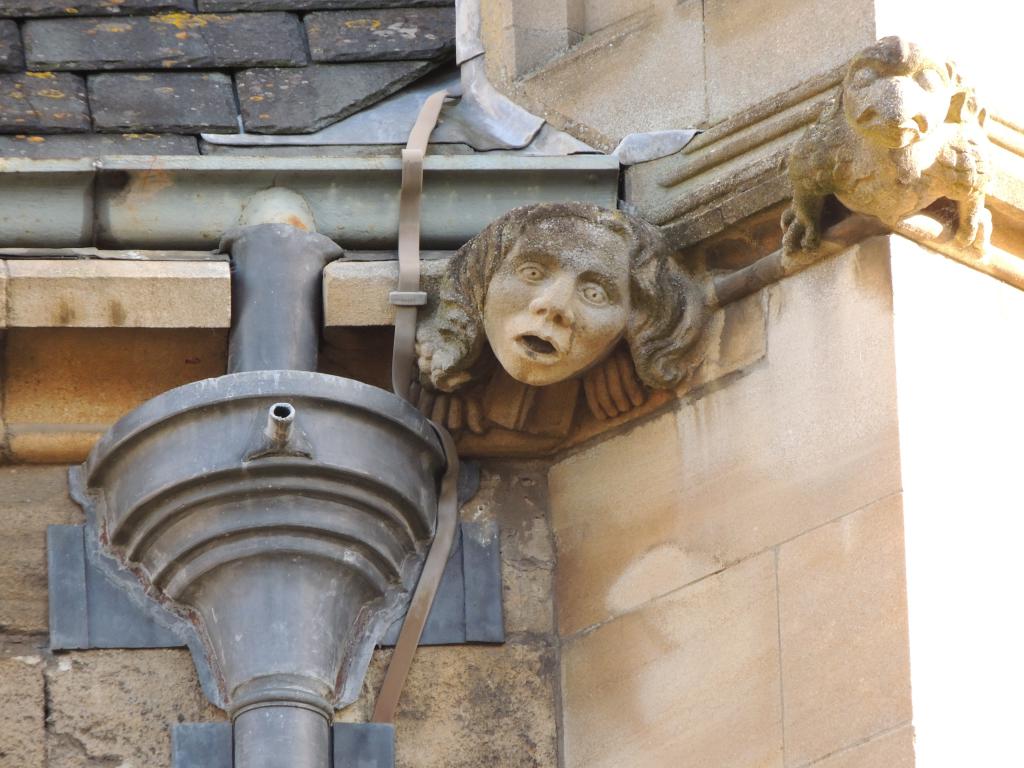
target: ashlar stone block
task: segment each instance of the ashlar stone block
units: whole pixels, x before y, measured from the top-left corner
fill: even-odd
[[[563,645],[562,688],[566,768],[667,768],[781,768],[783,762],[774,553],[765,553],[609,622]]]
[[[771,96],[798,86],[804,81],[844,64],[858,51],[875,40],[874,0],[856,0],[840,3],[822,3],[815,0],[708,0],[704,4],[704,33],[709,122],[713,124],[734,116]]]
[[[395,308],[389,301],[389,293],[397,285],[398,260],[367,261],[363,262],[338,260],[331,263],[325,268],[323,285],[325,326],[384,326],[394,324]],[[448,258],[424,258],[421,262],[421,276],[425,283],[438,282],[448,265]]]
[[[676,501],[681,489],[683,463],[675,414],[668,413],[555,464],[548,475],[552,520],[557,545],[556,600],[560,635],[567,636],[629,610],[722,567],[720,563],[699,551],[691,551],[672,535],[680,515]]]
[[[517,87],[517,98],[525,97],[527,106],[559,127],[563,127],[594,146],[610,152],[626,134],[701,125],[705,118],[705,79],[702,4],[694,0],[678,2],[658,2],[650,13],[639,15],[626,35],[616,27],[587,38],[569,53],[524,79]],[[525,38],[516,38],[517,56],[528,56],[530,52],[517,49],[533,38],[528,29]]]
[[[779,548],[779,603],[787,761],[794,766],[809,763],[911,721],[911,708],[908,627],[901,495],[896,494],[797,538]]]
[[[9,449],[16,462],[76,463],[83,460],[94,443],[112,422],[141,403],[169,389],[191,381],[224,374],[227,331],[220,329],[56,328],[15,328],[7,331],[4,417],[8,429]],[[132,376],[112,376],[110,371],[132,371]]]
[[[510,638],[549,639],[554,632],[553,597],[553,575],[556,565],[553,539],[548,521],[546,475],[540,468],[505,463],[491,468],[486,463],[482,469],[481,486],[477,495],[464,506],[463,514],[473,520],[495,517],[500,525],[504,619],[506,631]]]
[[[397,714],[396,764],[405,768],[477,768],[481,766],[500,766],[504,768],[557,768],[555,722],[555,650],[540,644],[497,646],[477,646],[425,648],[418,651]]]
[[[67,485],[67,467],[58,466],[11,466],[0,468],[0,530],[5,531],[0,541],[0,632],[16,634],[37,634],[46,632],[48,621],[46,546],[46,529],[49,524],[70,524],[82,522],[82,511],[69,497]],[[6,730],[0,725],[0,735]],[[6,698],[0,695],[0,703]]]
[[[225,328],[230,325],[230,280],[228,266],[225,262],[205,262],[17,259],[7,262],[9,280],[8,299],[8,325],[14,327],[174,327]]]
[[[487,766],[506,768],[557,768],[555,683],[557,671],[554,648],[540,642],[506,644],[502,646],[437,646],[418,649],[396,713],[396,768],[481,768]],[[392,651],[378,649],[371,663],[359,700],[336,715],[337,722],[364,722],[369,718]]]
[[[912,727],[906,726],[880,736],[869,741],[841,751],[813,764],[813,768],[915,768],[914,732]]]
[[[878,240],[854,248],[770,288],[766,355],[727,386],[710,388],[682,401],[678,409],[560,460],[548,473],[553,522],[558,549],[557,592],[559,630],[563,637],[600,623],[897,491],[900,486],[888,241]]]
[[[170,768],[170,727],[171,723],[223,721],[224,714],[209,704],[201,691],[190,654],[184,649],[135,650],[94,651],[60,654],[46,671],[50,705],[47,744],[47,765],[65,768],[94,768],[97,764],[144,766],[148,768]]]
[[[38,655],[0,658],[0,768],[45,768],[45,708],[43,678],[43,660]]]

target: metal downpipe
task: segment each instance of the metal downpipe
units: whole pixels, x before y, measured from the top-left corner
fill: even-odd
[[[232,324],[229,339],[228,373],[264,370],[316,370],[322,312],[322,269],[343,252],[332,240],[313,231],[315,226],[304,198],[289,190],[277,188],[261,193],[248,203],[240,226],[224,234],[220,248],[231,255]],[[234,768],[331,768],[331,702],[324,700],[321,707],[284,697],[266,700],[232,711]],[[285,413],[288,403],[272,406],[266,428],[267,437],[284,445],[290,435],[294,412]]]
[[[246,710],[233,718],[234,768],[332,768],[330,723],[322,713],[283,702],[278,705],[270,705]]]

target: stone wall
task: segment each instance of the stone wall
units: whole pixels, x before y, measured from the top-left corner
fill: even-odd
[[[875,40],[873,0],[837,4],[803,0],[742,0],[646,0],[624,4],[621,0],[589,0],[583,13],[569,14],[570,33],[553,37],[548,26],[535,20],[551,18],[553,6],[580,6],[579,0],[507,0],[484,14],[484,35],[489,76],[493,82],[536,113],[607,152],[627,133],[714,125],[749,109],[771,96],[788,91],[845,63],[856,51]]]
[[[590,445],[554,464],[549,475],[553,523],[557,544],[556,602],[562,650],[565,768],[629,765],[635,768],[787,766],[886,768],[913,764],[899,445],[889,239],[879,237],[768,289],[767,356],[722,385],[693,393],[688,401],[618,436]]]
[[[636,420],[582,442],[548,462],[485,462],[480,492],[461,510],[464,517],[500,521],[507,643],[501,646],[424,648],[417,655],[397,719],[399,767],[595,768],[676,768],[910,768],[932,764],[938,755],[977,755],[982,742],[993,764],[1015,746],[988,733],[996,722],[1012,741],[1013,694],[1024,681],[1014,620],[1016,466],[1023,417],[1008,407],[1024,373],[1011,336],[1024,318],[1024,294],[897,236],[874,237],[744,300],[764,311],[734,314],[738,339],[749,322],[760,353]],[[46,643],[45,526],[81,521],[81,511],[67,498],[66,467],[13,465],[0,473],[0,768],[162,768],[169,765],[169,724],[223,719],[203,697],[185,650],[47,652]],[[365,721],[390,653],[381,650],[372,664],[363,695],[338,720]]]
[[[842,3],[805,0],[502,0],[484,4],[483,33],[489,78],[502,90],[551,122],[606,151],[631,132],[714,126],[748,113],[782,111],[776,102],[844,66],[857,51],[886,35],[899,34],[955,59],[971,81],[984,83],[983,96],[991,107],[1019,122],[1020,107],[1012,67],[1006,67],[1005,54],[1016,42],[1013,26],[1002,23],[1005,6],[995,0],[966,6],[953,0],[852,0]]]
[[[102,650],[52,653],[48,652],[45,535],[46,525],[82,522],[81,510],[67,497],[66,466],[14,466],[0,467],[0,610],[0,768],[165,768],[170,765],[169,726],[174,723],[224,720],[224,714],[210,705],[201,692],[190,655],[186,649]],[[500,523],[507,643],[499,646],[450,646],[419,650],[398,711],[397,765],[404,768],[444,765],[453,768],[555,768],[557,761],[556,722],[557,658],[551,590],[555,558],[546,505],[546,475],[542,465],[500,463],[483,467],[481,490],[463,509],[464,517],[497,519]],[[366,721],[391,651],[378,651],[360,701],[337,714],[342,721]]]

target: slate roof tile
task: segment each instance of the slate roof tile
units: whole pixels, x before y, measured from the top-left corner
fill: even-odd
[[[0,135],[0,154],[47,157],[138,151],[166,154],[195,151],[198,132],[237,132],[241,113],[246,130],[259,133],[311,133],[376,103],[451,58],[455,34],[454,0],[0,0]]]
[[[309,13],[304,19],[313,60],[323,62],[430,59],[441,57],[454,50],[455,26],[454,7],[415,9],[411,8],[352,11],[330,11]]]
[[[189,133],[206,132],[237,132],[237,114],[231,78],[224,73],[180,72],[154,72],[150,73],[107,73],[89,76],[88,90],[95,128],[100,131]]]
[[[24,58],[20,34],[16,22],[8,20],[0,20],[0,72],[10,72],[24,69]]]
[[[67,73],[23,73],[0,75],[0,133],[59,133],[89,131],[90,127],[89,111],[84,79],[78,75]]]
[[[375,9],[386,8],[454,6],[454,0],[197,0],[200,11],[209,12],[282,10],[299,11],[343,9]]]
[[[21,157],[37,159],[99,157],[106,155],[198,155],[198,142],[196,136],[143,133],[111,134],[85,133],[81,134],[48,135],[26,134],[0,136],[0,157]]]
[[[175,13],[113,19],[89,18],[33,20],[25,23],[23,33],[27,63],[30,68],[42,70],[86,70],[232,67],[258,65],[301,65],[307,63],[305,45],[297,17],[291,14],[272,13],[219,15]]]
[[[310,133],[339,120],[393,93],[437,66],[435,61],[403,61],[336,64],[315,64],[301,69],[267,68],[248,69],[237,74],[237,88],[245,130],[257,133]]]
[[[1,0],[0,9],[4,16],[13,18],[122,15],[128,15],[140,13],[153,13],[171,11],[196,11],[195,0]]]

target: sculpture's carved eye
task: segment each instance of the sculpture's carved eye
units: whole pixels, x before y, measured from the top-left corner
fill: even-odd
[[[537,283],[543,280],[547,273],[542,266],[532,262],[528,262],[520,266],[517,271],[520,277],[526,281],[532,283]]]
[[[945,80],[939,71],[932,67],[926,67],[918,72],[915,76],[915,80],[925,91],[938,91],[945,87]]]
[[[581,286],[580,291],[584,299],[591,304],[600,305],[607,304],[609,300],[607,292],[599,285],[592,283],[588,283]]]
[[[874,82],[877,77],[876,71],[871,66],[862,66],[854,72],[850,80],[851,86],[859,88],[864,87]]]

